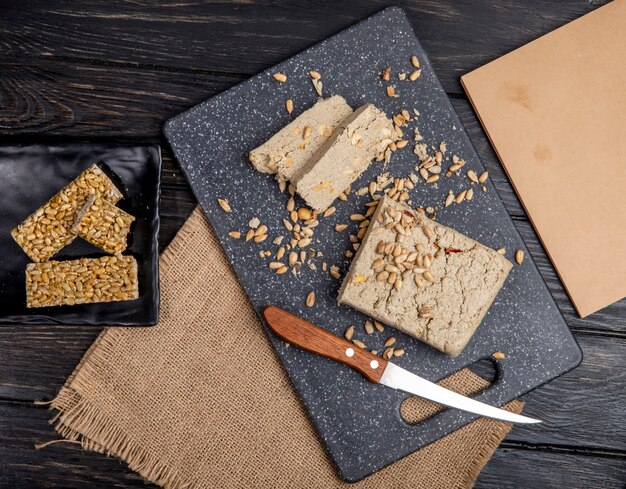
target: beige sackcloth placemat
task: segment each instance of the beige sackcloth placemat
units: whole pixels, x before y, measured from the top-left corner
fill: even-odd
[[[380,488],[471,488],[479,472],[511,427],[506,423],[480,419],[353,485],[341,481],[274,352],[261,325],[202,212],[197,208],[161,257],[161,321],[152,328],[107,328],[96,340],[50,406],[58,411],[52,420],[61,436],[81,443],[84,448],[119,457],[149,481],[170,488]],[[486,382],[465,369],[445,380],[446,385],[465,394],[485,388]],[[419,420],[437,411],[436,404],[413,398],[402,407],[407,419]],[[519,413],[524,404],[514,400],[506,408]]]

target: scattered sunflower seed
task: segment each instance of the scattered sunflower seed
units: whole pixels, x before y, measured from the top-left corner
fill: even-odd
[[[305,303],[307,307],[312,308],[315,303],[316,297],[315,293],[316,292],[312,291],[307,294]]]
[[[524,251],[520,249],[518,249],[515,254],[515,259],[518,264],[521,265],[524,260]]]
[[[279,73],[275,73],[272,75],[275,80],[281,83],[285,83],[287,81],[287,77],[285,74]]]
[[[290,114],[292,113],[294,108],[294,104],[292,99],[287,99],[285,103],[285,106],[288,113]]]
[[[218,203],[220,206],[224,211],[229,213],[232,212],[232,209],[227,200],[225,199],[218,198]]]
[[[493,358],[498,359],[505,359],[506,357],[506,355],[502,352],[497,351],[492,354]]]
[[[350,340],[351,340],[354,334],[354,326],[349,326],[346,330],[344,334],[345,339]]]
[[[418,79],[421,75],[421,69],[418,69],[414,71],[409,75],[409,80],[414,81]]]
[[[393,351],[393,356],[398,357],[402,356],[405,354],[405,350],[402,348],[398,348]]]
[[[392,336],[387,339],[384,344],[385,347],[389,347],[395,344],[397,340],[396,339],[396,338]]]
[[[240,239],[241,237],[241,232],[237,231],[231,231],[228,233],[231,238],[236,239]]]

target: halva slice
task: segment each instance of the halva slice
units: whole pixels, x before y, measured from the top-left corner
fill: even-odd
[[[114,184],[98,165],[94,164],[82,172],[78,177],[63,188],[47,202],[11,231],[11,235],[29,257],[35,262],[44,262],[75,239],[76,235],[71,230],[78,213],[83,207],[91,195],[100,196],[112,203],[118,202],[123,196]]]
[[[76,260],[60,261],[53,260],[42,263],[32,263],[27,265],[26,272],[26,293],[27,307],[32,308],[90,303],[134,300],[139,297],[138,284],[137,263],[134,257],[118,255],[95,258],[81,258]]]
[[[289,181],[292,177],[331,136],[336,127],[347,117],[352,113],[352,109],[341,96],[333,96],[326,99],[319,100],[314,106],[305,111],[292,122],[279,131],[266,142],[249,153],[249,159],[255,169],[264,173],[275,173],[279,181]]]
[[[430,220],[404,204],[385,197],[379,203],[366,234],[339,292],[339,303],[348,305],[380,321],[396,328],[452,356],[457,356],[468,343],[505,281],[513,265],[500,254],[452,229]]]
[[[83,208],[79,213],[75,222],[72,228],[72,232],[77,234],[87,241],[100,248],[104,251],[111,254],[118,254],[123,252],[127,246],[127,237],[130,231],[131,224],[135,221],[134,217],[126,212],[100,197],[91,196]]]
[[[306,202],[309,206],[319,211],[326,210],[339,195],[346,188],[367,169],[373,159],[387,148],[393,140],[393,122],[381,111],[373,105],[367,104],[358,109],[340,124],[331,137],[292,178],[291,186]]]

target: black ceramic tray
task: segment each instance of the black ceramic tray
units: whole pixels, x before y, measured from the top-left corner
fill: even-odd
[[[357,336],[371,349],[382,350],[384,339],[393,334],[407,353],[394,362],[434,382],[497,351],[506,353],[497,381],[476,398],[499,406],[579,365],[581,353],[528,252],[522,266],[515,265],[504,287],[470,343],[458,358],[451,358],[389,327],[383,334],[364,335],[365,316],[348,307],[336,305],[340,282],[320,271],[322,262],[338,265],[344,274],[350,263],[343,253],[351,247],[347,236],[358,228],[347,219],[351,213],[362,212],[368,197],[351,195],[348,202],[337,201],[337,213],[320,221],[312,246],[324,254],[315,260],[317,271],[304,267],[299,275],[276,276],[259,256],[259,250],[277,250],[271,242],[277,236],[287,234],[282,225],[287,194],[281,194],[273,176],[257,173],[247,160],[247,154],[317,100],[308,73],[312,68],[321,72],[325,95],[341,94],[353,108],[370,101],[390,115],[415,108],[421,113],[418,126],[428,144],[447,143],[448,155],[456,154],[468,161],[464,171],[471,169],[480,174],[484,168],[401,9],[390,8],[352,27],[168,121],[164,131],[195,194],[204,209],[257,312],[272,303],[341,336],[349,325],[356,325]],[[277,352],[343,479],[354,482],[468,423],[475,416],[449,409],[417,425],[406,424],[399,414],[400,404],[408,395],[369,382],[351,369],[294,347],[286,348],[282,341],[269,334]],[[505,247],[510,260],[515,249],[527,249],[492,185],[488,180],[486,194],[477,187],[473,200],[438,211],[436,219],[493,248]],[[446,179],[434,186],[417,185],[411,196],[414,205],[441,205],[450,188],[457,193],[470,184],[465,176]],[[359,189],[384,170],[404,178],[418,162],[410,147],[396,152],[385,169],[377,162],[351,187]],[[248,221],[256,216],[270,228],[268,240],[258,245],[230,238],[227,233],[232,230],[246,231]],[[397,71],[411,72],[410,57],[416,53],[424,68],[418,81],[398,81]],[[388,97],[378,73],[391,65],[399,98]],[[314,308],[304,307],[305,295],[313,289],[318,297]],[[217,197],[228,199],[234,212],[227,214],[218,206]],[[280,85],[270,75],[275,72],[287,73],[288,82]],[[350,232],[337,233],[333,230],[335,223],[350,223]],[[296,108],[290,117],[285,110],[285,100],[292,97]],[[404,132],[412,140],[414,122]]]
[[[0,146],[0,324],[18,324],[107,325],[142,326],[157,324],[159,313],[158,243],[161,156],[159,146],[153,145],[117,146],[80,144],[53,146]],[[124,253],[133,255],[138,261],[139,299],[131,301],[28,309],[25,304],[25,269],[30,260],[9,234],[12,229],[87,167],[98,162],[125,195],[117,205],[136,217],[129,236],[129,247]],[[51,259],[59,260],[103,256],[102,251],[81,239],[76,239]]]

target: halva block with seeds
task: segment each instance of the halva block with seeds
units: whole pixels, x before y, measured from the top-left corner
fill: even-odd
[[[83,208],[79,213],[71,230],[87,241],[102,249],[104,251],[111,254],[118,254],[124,251],[127,246],[127,237],[130,231],[131,224],[135,219],[133,216],[100,197],[91,196]]]
[[[42,262],[47,260],[56,253],[75,239],[76,234],[72,233],[72,227],[78,214],[91,195],[101,196],[112,203],[118,202],[123,196],[113,183],[100,167],[94,164],[82,172],[78,177],[63,188],[47,202],[11,231],[11,235],[33,261]]]
[[[342,120],[352,114],[352,109],[341,96],[333,96],[326,99],[319,100],[314,106],[305,111],[292,122],[279,131],[266,142],[249,153],[249,159],[255,169],[264,173],[275,173],[279,181],[289,181],[292,177],[331,136]]]
[[[358,109],[340,124],[328,141],[324,143],[305,165],[292,177],[291,186],[306,202],[309,206],[319,211],[325,210],[359,175],[366,170],[373,159],[383,152],[393,142],[394,134],[392,122],[384,113],[371,104],[366,104]]]
[[[28,264],[26,270],[26,295],[27,307],[32,308],[90,303],[134,300],[139,297],[137,267],[137,263],[134,257],[117,255],[90,259],[86,258],[64,261],[52,261]]]
[[[457,356],[468,343],[505,281],[513,265],[502,255],[454,230],[429,219],[402,203],[396,202],[385,196],[381,200],[339,292],[339,303],[348,305],[380,321],[396,328],[452,356]]]

